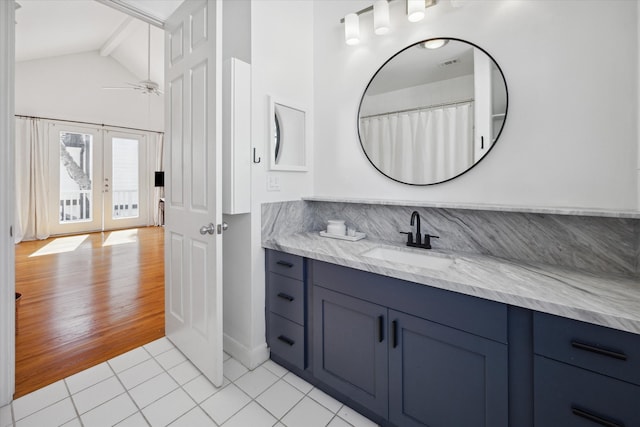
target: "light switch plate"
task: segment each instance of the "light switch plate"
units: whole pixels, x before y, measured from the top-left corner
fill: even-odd
[[[267,191],[280,191],[280,186],[279,177],[276,175],[267,175]]]

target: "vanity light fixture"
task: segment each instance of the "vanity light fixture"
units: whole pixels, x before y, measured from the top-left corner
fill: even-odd
[[[376,0],[373,6],[374,18],[374,33],[377,35],[383,35],[388,33],[389,29],[390,20],[389,13],[389,5],[387,0]]]
[[[407,19],[411,22],[418,22],[425,18],[425,0],[407,0],[406,6],[407,14]]]
[[[359,18],[358,14],[354,13],[347,14],[344,19],[345,29],[345,41],[347,45],[354,45],[358,44],[360,40],[359,29]]]
[[[432,50],[440,48],[446,45],[449,41],[448,39],[431,39],[420,44],[421,47],[426,49],[430,49]]]
[[[339,21],[344,24],[345,38],[346,45],[357,45],[360,41],[359,16],[364,13],[373,11],[374,32],[378,35],[388,34],[390,27],[390,20],[389,3],[395,0],[375,0],[373,5],[365,8],[353,13],[348,14]],[[404,0],[406,3],[408,20],[412,22],[418,22],[424,18],[426,8],[436,5],[438,0]]]

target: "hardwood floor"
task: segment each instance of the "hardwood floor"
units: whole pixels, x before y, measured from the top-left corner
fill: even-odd
[[[164,229],[160,227],[142,228],[55,238],[42,241],[23,242],[16,246],[16,291],[23,294],[17,305],[16,360],[16,398],[164,336]]]

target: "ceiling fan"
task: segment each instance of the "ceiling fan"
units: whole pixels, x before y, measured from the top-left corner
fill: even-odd
[[[148,23],[148,30],[147,51],[148,55],[147,60],[147,79],[134,83],[126,82],[125,84],[128,86],[116,87],[103,87],[103,89],[130,89],[134,90],[139,91],[144,94],[154,94],[158,96],[163,93],[158,83],[151,80],[150,75],[150,68],[151,46],[151,27]]]

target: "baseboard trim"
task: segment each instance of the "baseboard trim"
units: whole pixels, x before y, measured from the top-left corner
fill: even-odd
[[[266,343],[252,349],[250,349],[226,334],[223,335],[223,343],[224,351],[236,359],[246,367],[251,370],[254,369],[264,362],[269,359],[270,353]]]

